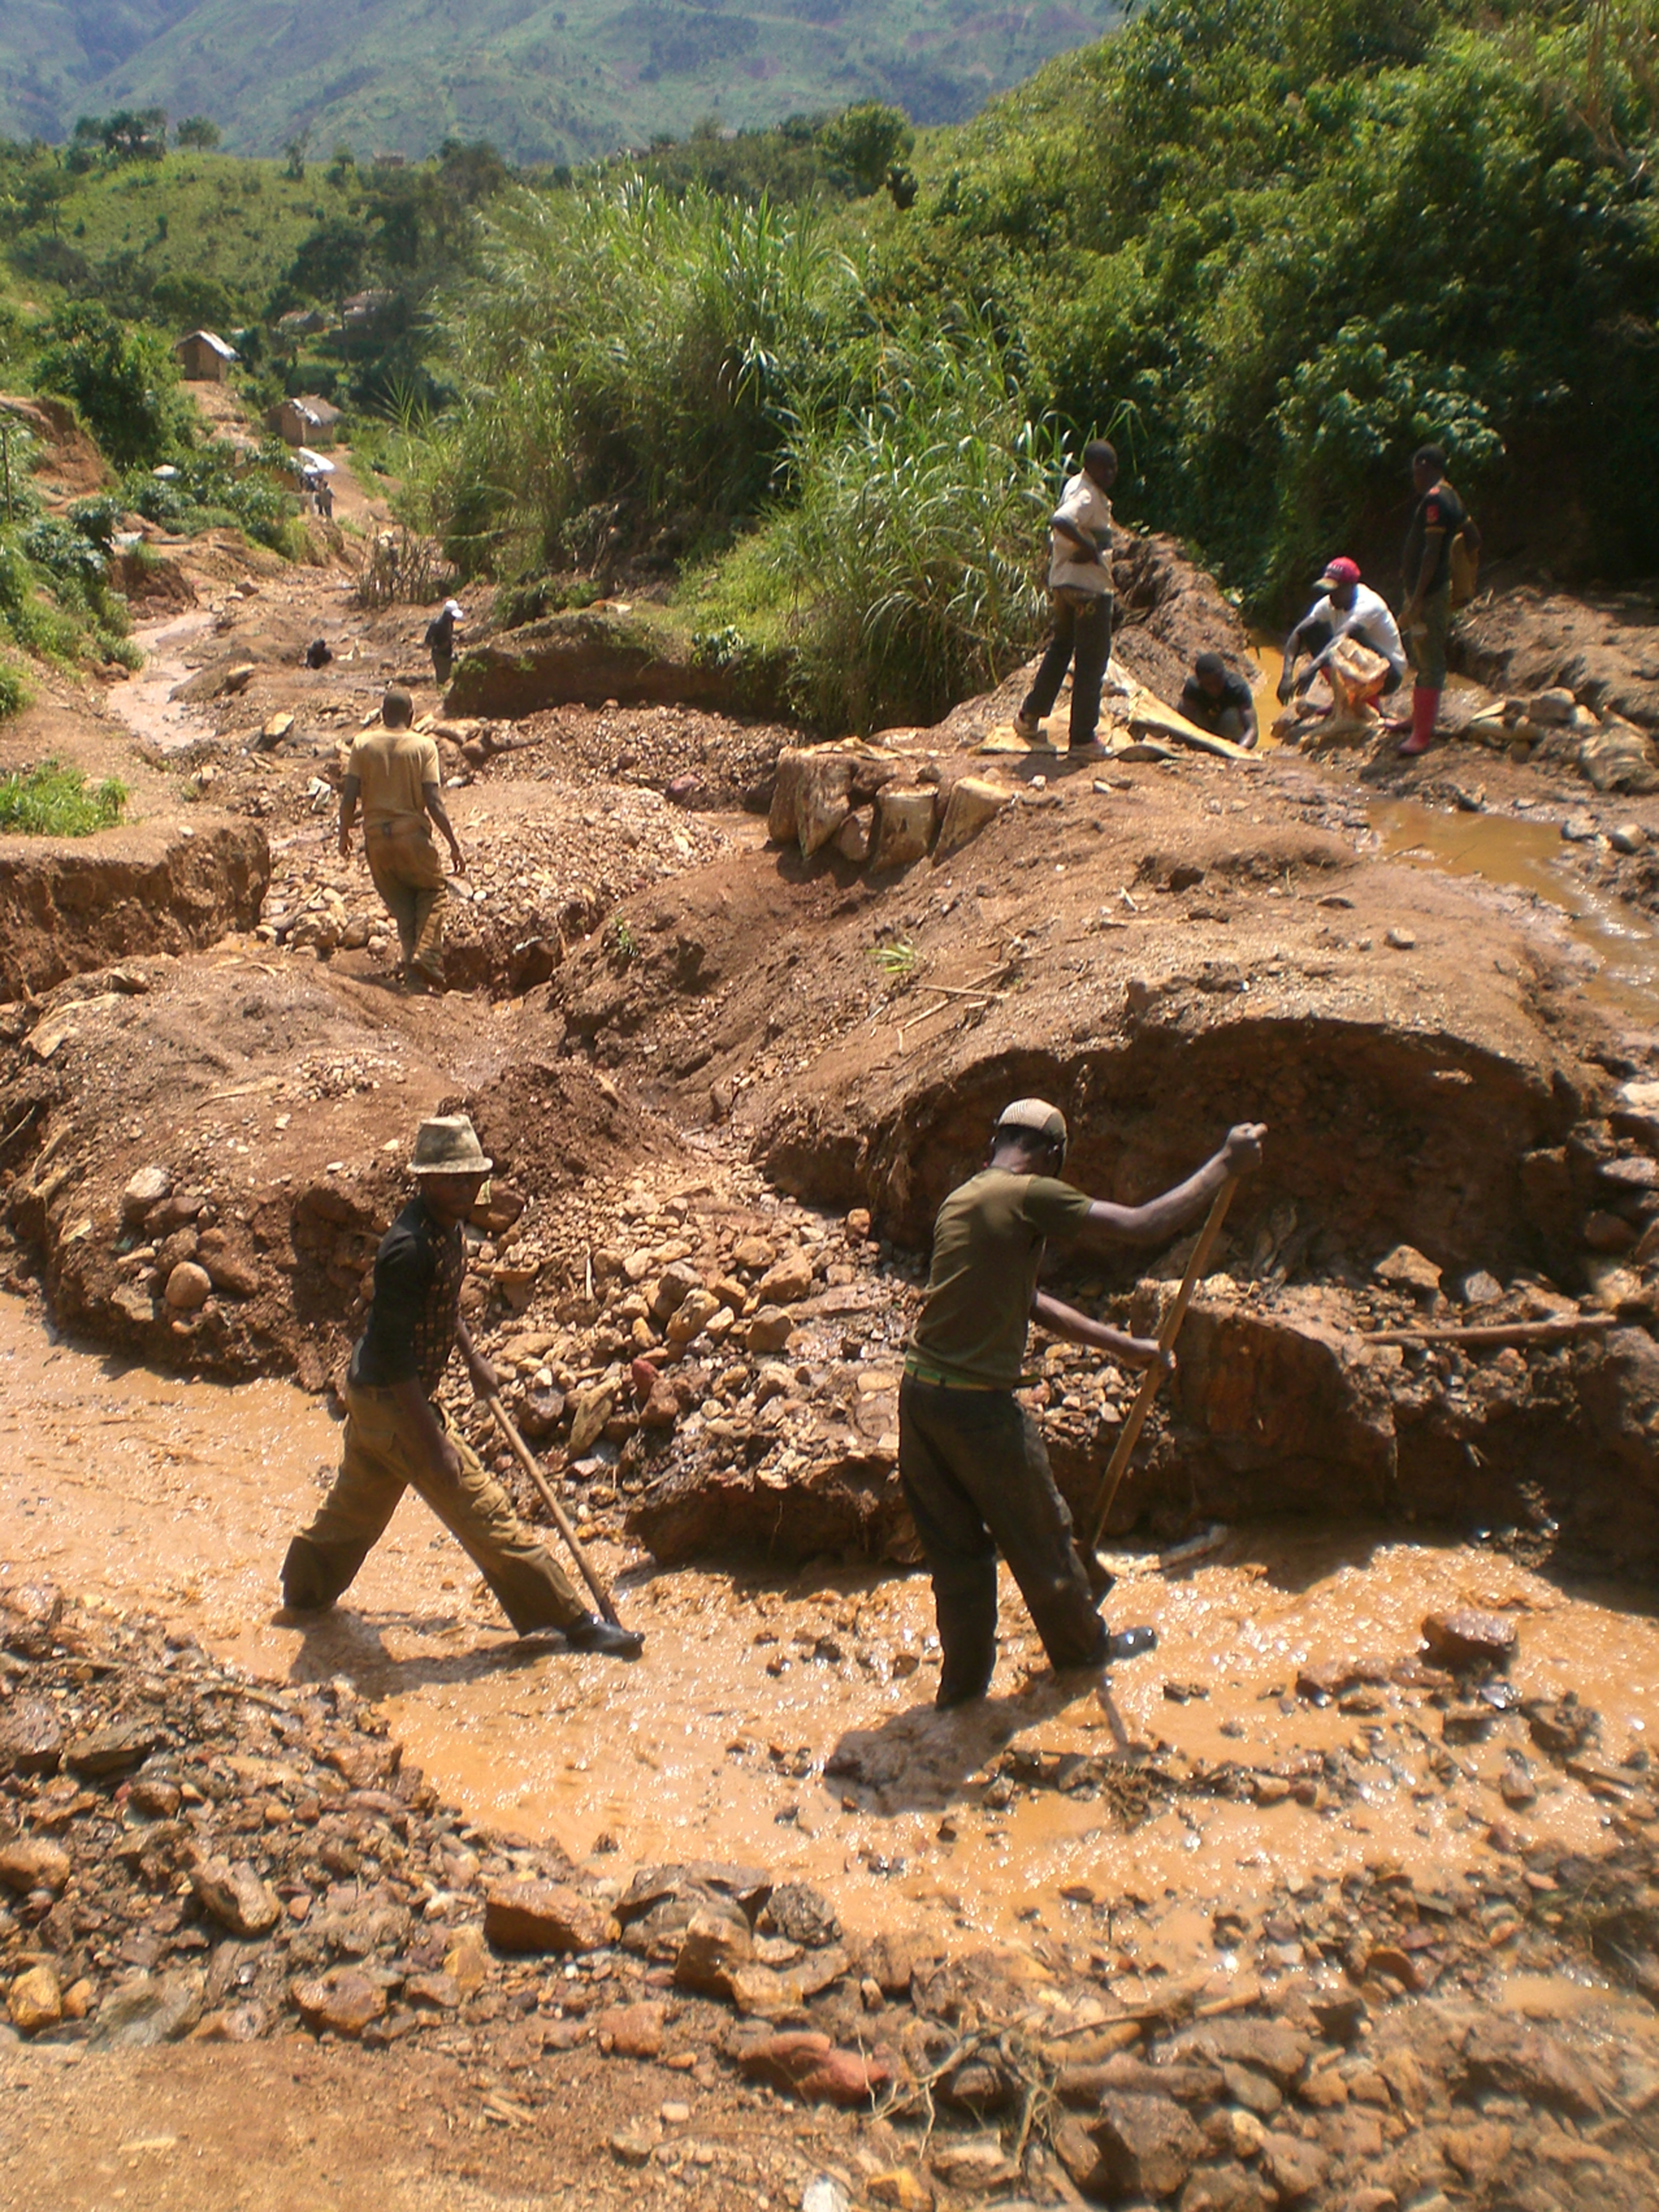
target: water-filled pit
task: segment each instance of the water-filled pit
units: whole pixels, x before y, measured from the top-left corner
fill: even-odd
[[[625,1617],[647,1631],[646,1656],[633,1668],[512,1643],[465,1559],[416,1499],[407,1499],[342,1609],[300,1626],[277,1614],[275,1575],[284,1544],[332,1468],[338,1434],[322,1404],[275,1381],[237,1389],[156,1375],[55,1342],[21,1304],[0,1304],[7,1480],[0,1490],[0,1553],[13,1577],[50,1576],[76,1595],[158,1612],[260,1674],[288,1682],[346,1676],[384,1707],[409,1757],[476,1821],[558,1843],[599,1874],[698,1855],[742,1860],[822,1887],[853,1929],[910,1926],[966,1933],[1101,1935],[1150,1968],[1195,1963],[1226,1976],[1236,1964],[1209,1924],[1218,1902],[1248,1912],[1289,1879],[1329,1877],[1382,1856],[1426,1881],[1486,1856],[1505,1758],[1527,1741],[1521,1715],[1505,1714],[1445,1772],[1437,1716],[1412,1689],[1384,1685],[1348,1711],[1294,1695],[1299,1669],[1332,1658],[1409,1662],[1426,1613],[1456,1605],[1504,1612],[1518,1624],[1517,1692],[1577,1695],[1601,1712],[1606,1756],[1640,1747],[1659,1700],[1659,1625],[1620,1590],[1565,1586],[1474,1546],[1286,1523],[1237,1532],[1215,1554],[1165,1573],[1150,1553],[1119,1582],[1110,1615],[1158,1627],[1159,1651],[1122,1668],[1105,1691],[1050,1675],[1014,1595],[1005,1592],[1002,1654],[992,1700],[967,1716],[935,1716],[929,1591],[923,1576],[816,1565],[787,1583],[722,1572],[662,1572],[601,1547]],[[996,1758],[1009,1746],[1138,1765],[1315,1771],[1334,1753],[1350,1784],[1313,1807],[1178,1794],[1127,1830],[1105,1796],[998,1789]],[[1525,1831],[1592,1851],[1604,1841],[1602,1805],[1537,1759]]]

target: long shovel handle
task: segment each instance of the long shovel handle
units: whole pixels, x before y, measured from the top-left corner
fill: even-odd
[[[1084,1557],[1091,1558],[1098,1548],[1129,1460],[1163,1380],[1164,1369],[1156,1364],[1146,1371],[1106,1470]],[[1173,1349],[1194,1294],[1225,1220],[1238,1178],[1230,1175],[1217,1192],[1195,1245],[1183,1281],[1159,1330],[1158,1342],[1161,1352]]]
[[[485,1401],[519,1463],[537,1490],[570,1550],[603,1618],[615,1626],[621,1626],[612,1599],[583,1549],[570,1519],[554,1495],[497,1395],[489,1394]]]

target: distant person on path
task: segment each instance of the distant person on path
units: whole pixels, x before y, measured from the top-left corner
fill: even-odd
[[[1033,684],[1014,720],[1015,732],[1028,742],[1038,738],[1042,722],[1053,708],[1069,665],[1072,676],[1069,750],[1077,755],[1095,746],[1102,682],[1110,659],[1113,617],[1111,509],[1108,495],[1117,475],[1117,458],[1110,442],[1096,439],[1085,447],[1082,469],[1069,479],[1050,522],[1049,586],[1054,610],[1054,631]]]
[[[1129,1337],[1052,1298],[1037,1287],[1046,1239],[1094,1236],[1155,1244],[1166,1242],[1204,1210],[1227,1177],[1257,1165],[1263,1128],[1253,1124],[1232,1128],[1222,1149],[1187,1182],[1138,1207],[1101,1202],[1058,1178],[1065,1159],[1068,1128],[1060,1109],[1038,1098],[1011,1103],[997,1119],[985,1168],[948,1195],[937,1214],[926,1301],[911,1340],[899,1395],[899,1478],[932,1577],[943,1665],[936,1704],[946,1709],[983,1698],[995,1672],[998,1550],[1008,1561],[1055,1668],[1098,1668],[1153,1646],[1151,1629],[1109,1633],[1099,1613],[1037,1424],[1015,1398],[1031,1322],[1134,1367],[1170,1360],[1155,1341]]]
[[[284,1604],[298,1612],[325,1608],[349,1587],[409,1487],[414,1487],[475,1562],[520,1636],[556,1628],[573,1648],[632,1658],[644,1640],[586,1612],[566,1577],[435,1400],[439,1382],[457,1343],[476,1393],[486,1397],[500,1388],[493,1371],[476,1350],[459,1312],[465,1257],[461,1225],[476,1201],[491,1168],[468,1116],[428,1119],[418,1130],[411,1166],[417,1192],[381,1240],[375,1262],[373,1297],[363,1334],[352,1352],[343,1391],[347,1412],[341,1468],[332,1488],[308,1528],[291,1541],[282,1569]]]
[[[1281,704],[1310,687],[1335,647],[1347,637],[1369,647],[1389,663],[1390,672],[1381,686],[1383,696],[1397,690],[1408,666],[1406,651],[1392,613],[1382,596],[1362,582],[1359,565],[1346,556],[1329,562],[1316,587],[1321,595],[1286,639],[1278,696]],[[1308,665],[1297,676],[1297,663],[1306,654]]]
[[[435,683],[439,690],[446,689],[452,672],[456,625],[464,620],[464,609],[452,598],[445,600],[439,614],[427,627],[424,641],[432,657]]]
[[[1178,708],[1183,715],[1197,727],[1247,749],[1255,747],[1259,734],[1250,688],[1240,674],[1229,669],[1220,654],[1207,651],[1198,655],[1183,689]]]
[[[440,769],[435,741],[412,730],[413,702],[408,691],[393,686],[384,695],[381,727],[358,737],[341,788],[338,848],[342,858],[350,857],[352,830],[360,800],[363,813],[365,854],[376,889],[399,930],[403,988],[412,992],[442,991],[447,987],[441,957],[445,882],[429,823],[436,823],[449,845],[453,875],[464,874],[464,860],[440,795]]]
[[[1445,684],[1453,576],[1451,546],[1468,520],[1462,502],[1445,477],[1447,457],[1442,448],[1425,445],[1413,458],[1413,480],[1418,498],[1406,538],[1402,562],[1403,601],[1401,622],[1416,673],[1411,733],[1398,749],[1402,756],[1417,756],[1427,750],[1433,739],[1440,697]]]

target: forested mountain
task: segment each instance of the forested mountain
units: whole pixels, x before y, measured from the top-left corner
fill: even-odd
[[[304,133],[321,153],[348,143],[356,153],[430,154],[445,137],[487,138],[514,161],[579,161],[686,131],[705,116],[751,127],[872,97],[895,102],[923,124],[961,119],[1054,54],[1099,35],[1123,14],[1120,0],[1050,0],[1034,7],[996,7],[981,0],[769,0],[766,11],[746,11],[741,0],[480,0],[462,9],[423,0],[10,0],[0,11],[0,134],[63,140],[81,113],[152,106],[212,118],[232,151],[275,155]]]

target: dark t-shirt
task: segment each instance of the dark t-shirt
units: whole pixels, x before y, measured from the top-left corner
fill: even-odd
[[[1244,714],[1254,706],[1249,686],[1237,672],[1228,670],[1224,672],[1223,689],[1219,696],[1211,696],[1196,675],[1190,675],[1184,683],[1178,709],[1186,719],[1213,734],[1219,734],[1221,717],[1229,708]]]
[[[1075,1237],[1085,1224],[1091,1203],[1087,1194],[1057,1179],[986,1169],[948,1195],[936,1217],[931,1267],[924,1306],[911,1342],[920,1359],[953,1380],[1012,1390],[1019,1382],[1045,1238]]]
[[[1423,558],[1426,533],[1433,529],[1441,531],[1437,563],[1426,590],[1431,596],[1450,585],[1450,541],[1460,533],[1467,515],[1462,503],[1450,484],[1443,482],[1418,501],[1406,538],[1402,563],[1402,575],[1408,599],[1414,592]]]
[[[395,1220],[380,1243],[375,1261],[373,1299],[366,1329],[353,1353],[349,1379],[369,1388],[385,1388],[415,1378],[428,1398],[435,1389],[455,1344],[465,1261],[461,1228],[440,1226],[418,1194]]]

